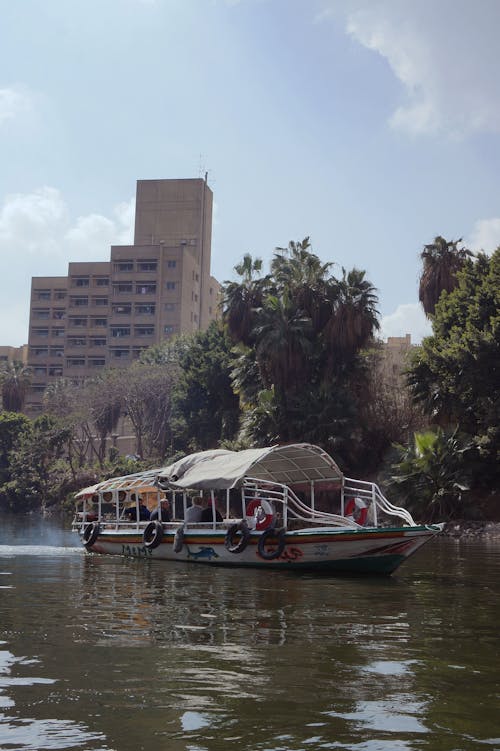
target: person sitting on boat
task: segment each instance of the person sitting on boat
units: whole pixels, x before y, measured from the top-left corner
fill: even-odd
[[[223,522],[222,516],[216,507],[215,502],[212,504],[211,498],[203,502],[203,508],[200,521],[205,522],[213,523],[213,515],[215,511],[215,522]]]
[[[187,508],[185,516],[185,523],[196,523],[202,521],[203,507],[203,499],[200,495],[196,497],[192,498],[192,505]]]
[[[147,507],[143,504],[143,500],[139,495],[139,503],[138,507],[139,515],[139,520],[145,521],[150,519],[150,513]],[[134,522],[137,518],[137,510],[135,505],[128,507],[124,512],[124,516]],[[135,494],[131,494],[131,500],[135,501]]]
[[[171,521],[170,506],[169,501],[165,498],[160,500],[160,509],[156,508],[151,512],[150,516],[150,520],[159,520],[165,522]]]

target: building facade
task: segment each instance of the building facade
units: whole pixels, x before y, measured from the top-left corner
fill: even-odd
[[[145,349],[177,334],[204,330],[217,315],[219,284],[211,275],[212,192],[204,179],[183,179],[179,180],[140,180],[137,184],[134,245],[112,246],[108,262],[71,262],[66,277],[36,277],[32,279],[28,346],[28,363],[32,370],[32,384],[25,408],[27,415],[34,416],[42,411],[43,394],[48,384],[61,377],[79,380],[94,376],[103,368],[128,365]]]

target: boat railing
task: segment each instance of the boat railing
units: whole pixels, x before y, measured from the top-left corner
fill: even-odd
[[[343,514],[345,509],[347,499],[354,498],[359,498],[364,502],[371,513],[374,526],[378,526],[378,510],[389,516],[398,517],[411,526],[415,526],[416,523],[410,513],[402,507],[395,506],[383,495],[377,484],[370,482],[345,477],[342,489],[341,509]]]
[[[318,510],[304,503],[290,487],[285,485],[246,477],[243,489],[243,498],[246,509],[249,502],[258,498],[272,503],[282,518],[285,528],[292,519],[306,523],[312,522],[319,525],[357,528],[359,526],[352,520],[338,514]]]

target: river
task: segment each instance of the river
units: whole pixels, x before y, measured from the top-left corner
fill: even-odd
[[[0,750],[7,751],[59,749],[85,751],[211,751],[237,749],[248,751],[316,751],[327,749],[361,751],[458,751],[500,749],[500,542],[459,542],[443,538],[432,541],[390,578],[362,578],[216,569],[201,566],[86,554],[62,521],[0,515]]]

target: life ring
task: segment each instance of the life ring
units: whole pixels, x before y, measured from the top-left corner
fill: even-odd
[[[263,534],[259,537],[258,546],[258,552],[261,558],[265,560],[273,560],[281,556],[285,547],[285,538],[286,532],[285,528],[270,528],[263,532]],[[271,540],[277,541],[276,547],[270,550],[266,548],[267,543]]]
[[[225,541],[225,548],[231,553],[237,554],[243,551],[247,547],[251,534],[246,521],[243,520],[242,522],[236,523],[230,526],[226,534]]]
[[[344,513],[345,517],[351,517],[358,525],[363,526],[366,524],[368,513],[368,509],[365,503],[361,499],[357,498],[351,498],[346,505]]]
[[[163,528],[159,521],[152,521],[147,524],[144,530],[143,537],[143,542],[145,547],[149,549],[153,549],[157,547],[161,544],[163,537]]]
[[[183,547],[184,543],[184,527],[179,527],[176,531],[174,536],[173,549],[174,553],[180,553]]]
[[[82,536],[83,543],[86,548],[89,548],[93,546],[97,539],[100,531],[100,525],[96,522],[91,522],[85,526]]]
[[[253,499],[247,504],[246,511],[246,516],[250,524],[255,527],[256,530],[261,531],[267,529],[272,523],[274,518],[273,509],[271,505],[268,501],[259,499]]]

